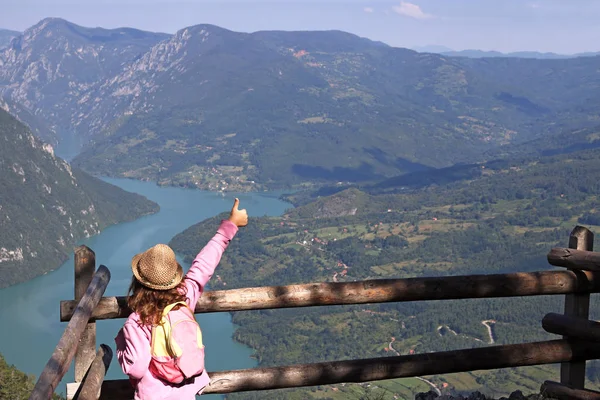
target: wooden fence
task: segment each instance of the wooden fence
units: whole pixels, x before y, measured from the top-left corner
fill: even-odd
[[[593,235],[588,229],[577,226],[570,235],[568,248],[554,248],[548,255],[549,264],[568,269],[523,273],[373,280],[344,283],[322,283],[212,291],[204,293],[196,306],[196,313],[393,302],[550,295],[565,294],[565,314],[548,313],[541,323],[544,330],[564,337],[556,340],[400,356],[215,372],[209,372],[212,381],[203,393],[226,393],[332,384],[346,382],[366,382],[386,379],[545,364],[561,363],[560,382],[547,381],[540,386],[543,393],[558,399],[600,399],[600,393],[584,389],[586,360],[600,359],[600,323],[588,320],[590,293],[600,293],[600,253],[593,253]],[[102,297],[110,278],[110,273],[104,265],[95,270],[95,255],[88,247],[81,246],[75,252],[75,300],[61,301],[60,320],[69,322],[53,354],[37,382],[30,399],[49,399],[73,360],[75,364],[75,382],[67,385],[68,399],[132,399],[133,391],[128,380],[105,381],[104,377],[112,358],[110,347],[103,345],[96,351],[95,326],[97,320],[127,317],[130,313],[124,297]]]

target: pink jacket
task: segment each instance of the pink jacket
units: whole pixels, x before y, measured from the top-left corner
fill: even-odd
[[[140,326],[138,313],[131,313],[123,327],[115,338],[117,359],[124,373],[128,375],[135,389],[135,400],[158,400],[195,399],[195,395],[200,393],[209,384],[210,379],[206,371],[201,375],[195,378],[194,382],[180,386],[171,385],[156,378],[149,372],[149,365],[151,357],[150,348],[151,326],[147,325]],[[223,220],[216,234],[198,254],[192,264],[184,279],[184,283],[187,289],[187,303],[193,309],[201,295],[206,284],[210,279],[222,256],[229,243],[238,231],[238,226],[227,220]]]

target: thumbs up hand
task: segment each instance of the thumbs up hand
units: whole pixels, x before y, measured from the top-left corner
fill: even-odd
[[[236,198],[233,206],[230,213],[228,220],[235,224],[238,227],[242,227],[248,225],[248,217],[246,209],[238,210],[239,204],[239,200],[240,199]]]

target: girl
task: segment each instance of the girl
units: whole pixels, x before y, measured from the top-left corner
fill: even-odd
[[[246,209],[238,210],[240,200],[236,198],[228,220],[223,220],[215,235],[197,255],[189,271],[184,278],[182,268],[176,260],[173,250],[167,245],[159,244],[132,258],[133,277],[127,301],[132,312],[115,339],[117,351],[117,359],[124,373],[128,375],[135,390],[135,400],[157,399],[180,400],[195,399],[195,394],[201,394],[210,381],[206,371],[179,384],[171,384],[154,376],[149,368],[151,357],[151,337],[152,327],[158,325],[165,307],[178,301],[185,301],[192,311],[219,262],[224,251],[240,227],[246,226],[248,222]]]

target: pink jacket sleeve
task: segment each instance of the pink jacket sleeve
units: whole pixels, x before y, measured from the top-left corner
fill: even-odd
[[[148,370],[151,358],[150,349],[150,339],[148,333],[133,320],[128,319],[115,338],[117,358],[123,372],[132,378],[137,380],[141,379]]]
[[[223,253],[239,229],[235,224],[227,220],[223,220],[214,236],[198,254],[195,258],[185,278],[185,284],[187,291],[187,296],[188,304],[193,310],[205,287],[205,286],[212,276],[221,259]]]

